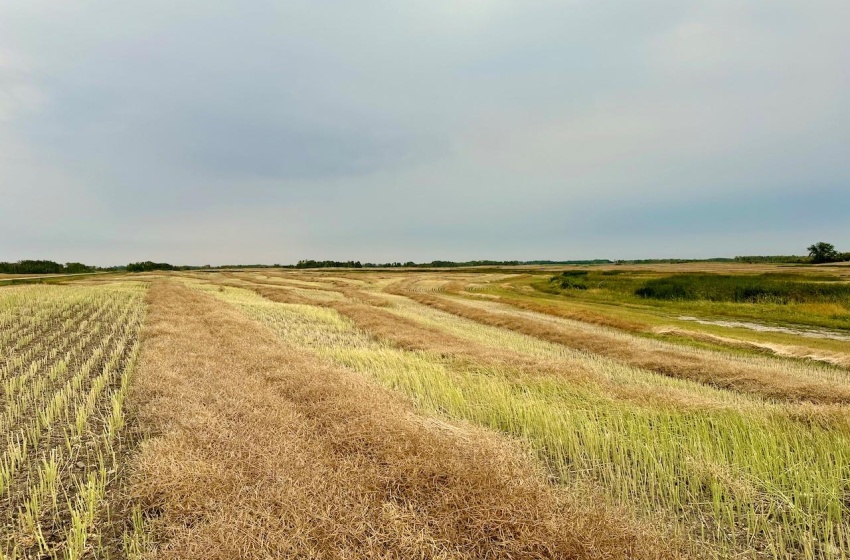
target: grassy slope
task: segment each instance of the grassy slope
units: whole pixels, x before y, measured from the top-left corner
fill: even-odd
[[[773,332],[759,332],[750,329],[700,324],[692,321],[679,320],[679,316],[692,316],[713,319],[725,319],[784,324],[805,325],[812,327],[846,328],[846,321],[831,319],[832,315],[841,316],[842,311],[833,304],[822,306],[798,306],[791,310],[769,304],[738,304],[714,302],[685,302],[649,301],[616,293],[598,294],[593,290],[583,291],[544,291],[538,288],[551,289],[547,277],[523,277],[507,283],[492,284],[477,292],[496,296],[506,302],[522,305],[537,310],[569,316],[593,322],[601,321],[606,324],[652,335],[656,331],[669,328],[758,343],[805,347],[824,352],[848,352],[848,343],[844,341],[804,337],[797,335]],[[813,309],[820,314],[812,315]]]
[[[648,269],[613,274],[609,271],[591,271],[586,283],[592,289],[584,290],[560,290],[548,281],[549,275],[529,277],[517,285],[529,286],[539,292],[555,294],[577,301],[609,307],[613,306],[645,317],[674,317],[682,315],[732,318],[760,322],[769,322],[818,327],[850,329],[850,308],[847,301],[843,304],[830,301],[819,302],[813,301],[786,304],[772,303],[739,303],[724,301],[681,301],[659,300],[638,297],[633,293],[648,282],[676,274]],[[793,281],[845,284],[850,278],[845,275],[823,274],[820,269],[796,268],[793,275],[773,271],[765,274],[764,278],[787,278]],[[754,270],[752,274],[738,274],[743,278],[752,278],[756,274]],[[718,275],[727,271],[722,268],[717,268]]]

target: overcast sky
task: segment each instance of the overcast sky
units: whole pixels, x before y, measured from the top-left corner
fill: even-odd
[[[302,258],[386,260],[694,257],[802,253],[811,242],[826,240],[850,252],[850,3],[846,0],[536,0],[110,1],[0,0],[0,261],[39,258],[107,265],[150,259],[183,264],[290,263]]]

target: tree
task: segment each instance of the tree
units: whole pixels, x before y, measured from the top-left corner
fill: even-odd
[[[126,270],[129,272],[142,272],[160,270],[175,270],[176,267],[167,263],[157,263],[149,261],[145,261],[143,262],[131,263],[127,265]]]
[[[807,248],[812,264],[835,262],[840,260],[841,256],[832,244],[824,242],[819,242]]]
[[[93,272],[94,268],[81,263],[75,262],[65,263],[65,272],[71,274]]]

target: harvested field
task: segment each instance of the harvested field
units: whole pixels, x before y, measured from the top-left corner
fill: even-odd
[[[844,395],[848,382],[847,370],[810,362],[701,349],[633,335],[631,331],[508,307],[501,304],[404,289],[407,279],[355,291],[339,289],[345,300],[307,302],[294,299],[287,290],[260,285],[245,274],[243,285],[268,301],[238,290],[211,293],[242,308],[279,331],[283,337],[336,363],[374,376],[388,386],[411,395],[422,409],[480,424],[532,442],[544,462],[566,486],[588,473],[612,494],[612,503],[630,504],[643,511],[672,510],[681,521],[680,530],[695,539],[694,529],[721,555],[744,550],[754,554],[822,557],[846,537],[846,523],[814,512],[818,508],[846,508],[838,500],[830,507],[828,496],[845,496],[848,426]],[[704,376],[674,375],[640,362],[641,354],[660,349],[702,371]],[[821,467],[807,467],[801,478],[782,491],[766,481],[783,479],[794,457],[818,447]],[[816,489],[824,501],[813,510],[784,510],[785,496]],[[502,317],[535,327],[526,331],[503,321]],[[550,337],[548,332],[580,334],[581,338]],[[809,530],[816,525],[836,533],[816,535]],[[450,303],[449,313],[430,304],[435,301]],[[624,344],[619,353],[610,351],[612,341]],[[662,433],[653,432],[652,425],[668,426]],[[782,524],[774,522],[778,511],[784,511]],[[635,480],[653,481],[651,486],[635,485]],[[657,467],[672,469],[669,479]],[[593,349],[576,342],[592,341]],[[270,302],[282,302],[285,312]],[[787,515],[800,515],[794,522]]]
[[[133,535],[124,534],[128,514],[119,503],[110,503],[110,494],[115,492],[125,466],[123,460],[133,442],[126,432],[124,404],[138,348],[138,333],[143,317],[142,286],[117,284],[103,289],[73,286],[33,286],[4,288],[0,293],[0,378],[3,382],[0,433],[3,438],[3,452],[0,461],[0,558],[64,558],[102,557],[131,552]]]
[[[832,370],[819,371],[815,368],[797,368],[779,361],[754,358],[744,359],[706,352],[678,348],[671,344],[639,338],[628,334],[563,319],[557,319],[541,314],[513,311],[497,303],[454,300],[446,297],[411,293],[411,299],[447,312],[490,325],[505,328],[574,348],[620,360],[631,365],[673,377],[693,380],[719,387],[761,395],[769,398],[830,404],[850,404],[850,375]],[[810,379],[814,371],[817,379]]]
[[[850,187],[850,0],[681,2],[469,0],[455,1],[66,2],[0,1],[0,560],[850,560]]]
[[[679,323],[680,305],[623,306],[549,293],[547,280],[532,272],[263,271],[162,273],[94,278],[47,286],[11,286],[0,289],[0,356],[6,450],[0,460],[4,522],[0,530],[3,558],[726,558],[840,559],[850,556],[850,379],[843,340],[717,326],[717,316]],[[825,328],[817,316],[807,329]]]
[[[249,318],[209,297],[171,283],[152,287],[145,348],[135,394],[141,421],[153,429],[153,436],[144,446],[131,490],[144,511],[158,512],[150,524],[154,539],[163,543],[157,550],[157,558],[379,557],[384,558],[536,558],[663,557],[668,554],[649,536],[619,522],[615,513],[575,501],[549,488],[535,465],[517,448],[479,430],[446,425],[414,414],[404,401],[350,371],[329,366],[285,343]]]

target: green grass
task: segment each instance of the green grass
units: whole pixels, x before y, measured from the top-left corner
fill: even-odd
[[[514,280],[509,287],[494,285],[478,292],[495,297],[506,303],[543,305],[564,312],[588,313],[628,321],[640,329],[636,335],[657,339],[674,341],[685,345],[734,353],[763,354],[763,351],[734,349],[721,345],[698,342],[673,336],[656,334],[653,330],[673,327],[705,334],[759,343],[809,347],[814,352],[827,352],[848,353],[848,342],[822,338],[813,338],[787,333],[754,331],[746,328],[704,324],[677,319],[681,316],[692,316],[713,319],[727,319],[837,329],[847,326],[850,321],[835,321],[823,318],[836,309],[834,304],[815,306],[810,305],[740,304],[717,302],[682,302],[633,299],[600,298],[594,292],[549,293],[537,288],[541,285],[546,288],[549,281],[543,282],[539,276]]]
[[[831,303],[850,304],[850,285],[840,282],[835,278],[801,280],[790,275],[763,274],[758,276],[693,274],[678,274],[647,281],[634,292],[638,297],[651,299],[748,303],[773,303],[778,304],[801,303]]]
[[[656,324],[659,316],[667,319],[682,316],[729,319],[835,329],[850,329],[850,284],[836,276],[805,274],[729,275],[711,274],[666,274],[655,271],[591,271],[579,277],[567,277],[567,283],[581,282],[588,289],[561,288],[562,276],[538,276],[515,281],[517,287],[529,286],[539,297],[560,299],[569,302],[605,307],[605,312],[614,315],[633,315],[631,319]],[[524,292],[513,294],[495,287],[492,292],[505,297],[534,298],[534,293]]]
[[[550,279],[550,283],[552,283],[562,290],[567,289],[576,289],[585,290],[589,288],[585,280],[589,273],[585,271],[566,271],[558,275],[554,276]]]

